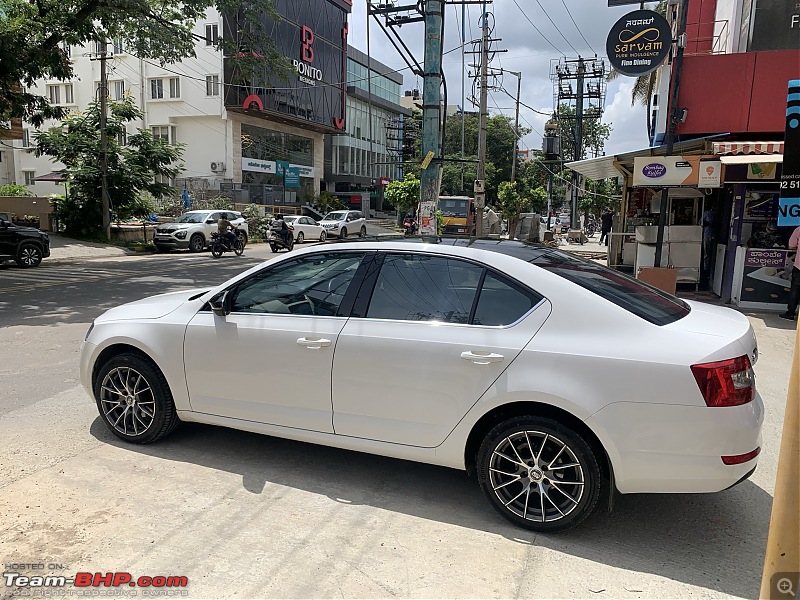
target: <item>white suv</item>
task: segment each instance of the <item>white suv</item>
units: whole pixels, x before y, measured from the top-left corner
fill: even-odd
[[[211,234],[218,231],[217,221],[224,216],[238,229],[237,235],[241,238],[243,243],[246,244],[249,232],[247,223],[240,212],[221,210],[193,210],[183,214],[170,223],[161,224],[156,227],[154,239],[154,244],[159,251],[166,251],[178,248],[188,249],[193,252],[199,252],[207,247],[211,239]]]
[[[354,233],[362,237],[366,237],[366,220],[360,211],[350,210],[339,210],[328,213],[319,223],[325,228],[327,236],[333,235],[342,238],[346,238]]]

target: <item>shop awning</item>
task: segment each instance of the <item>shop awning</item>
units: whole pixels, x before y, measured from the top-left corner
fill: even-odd
[[[769,154],[765,155],[761,154],[748,154],[746,155],[736,155],[720,156],[720,161],[724,164],[742,164],[765,163],[783,163],[783,154]]]
[[[762,155],[783,154],[784,142],[717,142],[712,144],[713,154],[720,155]]]
[[[565,166],[579,173],[590,180],[598,181],[622,175],[615,166],[616,156],[602,157],[566,163]]]

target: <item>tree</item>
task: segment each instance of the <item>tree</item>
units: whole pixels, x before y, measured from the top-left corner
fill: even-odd
[[[346,208],[345,204],[335,195],[327,191],[323,191],[314,198],[314,203],[319,211],[325,214],[333,210],[337,210]]]
[[[64,108],[50,105],[48,100],[31,89],[37,79],[68,80],[74,77],[72,62],[62,45],[79,45],[95,41],[120,40],[128,52],[140,58],[169,64],[194,55],[197,36],[193,31],[196,21],[205,19],[206,9],[215,8],[222,14],[234,15],[239,26],[234,35],[221,35],[215,44],[238,73],[250,73],[267,68],[281,75],[289,74],[291,67],[288,60],[277,53],[269,29],[260,26],[262,15],[268,14],[277,19],[272,0],[251,0],[243,4],[236,0],[164,0],[157,2],[140,0],[4,0],[0,23],[0,121],[21,116],[38,128],[48,118],[62,119],[66,114]]]
[[[14,184],[7,184],[0,186],[0,196],[4,196],[27,197],[33,196],[33,193],[26,187],[20,185]]]
[[[517,183],[505,181],[499,184],[498,191],[498,203],[502,217],[507,220],[509,224],[508,229],[510,239],[513,239],[519,220],[519,216],[523,208],[524,201],[522,196],[519,192]]]
[[[403,180],[396,180],[392,181],[387,185],[384,197],[400,212],[407,212],[413,209],[418,203],[420,199],[420,180],[412,174],[406,174]]]
[[[558,108],[558,114],[553,116],[547,123],[559,125],[559,131],[561,138],[561,156],[566,161],[573,161],[575,146],[575,131],[576,111],[574,106],[563,104]],[[612,124],[601,123],[599,111],[587,119],[588,115],[585,111],[584,115],[581,156],[585,157],[591,148],[598,156],[602,150],[612,131]]]
[[[145,192],[157,199],[175,191],[169,185],[159,182],[156,178],[174,178],[182,168],[176,164],[182,153],[182,145],[172,145],[161,139],[155,139],[150,131],[141,129],[127,137],[127,146],[120,146],[119,139],[125,135],[127,122],[142,119],[142,114],[129,95],[122,100],[109,103],[110,112],[106,125],[108,166],[107,180],[113,215],[116,220],[124,220],[135,217],[143,217],[152,212],[152,205],[146,200]],[[69,233],[84,235],[94,233],[102,229],[100,118],[99,102],[93,102],[83,114],[75,114],[64,120],[63,125],[35,135],[35,152],[37,156],[46,155],[64,164],[69,188],[69,197],[59,203],[56,212]]]

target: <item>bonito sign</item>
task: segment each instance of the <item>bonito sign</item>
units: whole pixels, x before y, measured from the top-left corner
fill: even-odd
[[[636,77],[652,72],[662,63],[669,53],[672,41],[672,34],[670,26],[666,19],[656,12],[647,10],[637,10],[624,16],[616,22],[609,33],[606,44],[607,54],[612,65],[617,71],[624,75]]]

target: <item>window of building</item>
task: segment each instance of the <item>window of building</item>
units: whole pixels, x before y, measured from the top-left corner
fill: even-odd
[[[121,54],[125,52],[124,47],[123,41],[121,39],[117,38],[112,41],[113,48],[113,52],[116,56],[116,54]]]
[[[61,104],[60,85],[48,85],[47,87],[49,100],[51,104],[56,104],[54,105]]]
[[[163,79],[150,79],[151,91],[151,99],[162,99],[164,96],[164,92]]]
[[[114,81],[112,86],[113,90],[113,99],[117,101],[122,100],[124,96],[125,92],[125,81]]]
[[[206,75],[206,96],[220,96],[220,90],[219,75]]]
[[[28,129],[23,129],[22,138],[22,147],[26,148],[31,146],[30,145],[30,130]]]
[[[117,137],[117,141],[120,146],[127,146],[127,131],[123,131],[119,133]]]
[[[65,42],[61,42],[61,48],[67,57],[71,57],[72,55],[71,50],[71,46]]]
[[[212,46],[218,44],[218,24],[206,24],[206,28],[205,43],[206,46]]]
[[[176,126],[163,125],[161,126],[152,126],[151,129],[154,138],[163,140],[171,144],[175,144],[177,140],[176,139]]]
[[[34,185],[35,183],[34,179],[35,175],[35,171],[31,170],[22,171],[24,179],[24,185],[28,186],[30,185]]]
[[[73,84],[64,84],[64,100],[65,104],[74,104]]]
[[[180,98],[180,80],[177,76],[169,79],[170,94],[170,98]]]
[[[107,41],[96,41],[95,44],[95,53],[98,54],[103,54],[106,52],[107,48]]]

